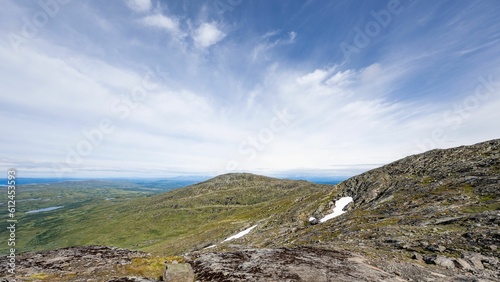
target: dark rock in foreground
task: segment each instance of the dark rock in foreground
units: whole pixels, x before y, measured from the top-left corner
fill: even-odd
[[[167,265],[163,275],[163,280],[166,282],[193,282],[195,279],[195,275],[191,266],[187,263],[179,263],[175,261]]]
[[[366,263],[362,257],[350,253],[302,247],[301,248],[255,249],[247,249],[238,251],[202,254],[194,260],[193,265],[199,281],[313,281],[317,282],[326,281],[404,281],[395,276]]]
[[[429,266],[425,267],[425,262],[406,262],[394,260],[381,261],[375,258],[370,258],[346,251],[339,251],[322,249],[311,247],[299,247],[297,248],[256,249],[245,249],[223,252],[213,252],[193,254],[192,264],[198,281],[213,281],[228,282],[251,281],[296,281],[313,282],[382,281],[450,281],[473,282],[486,282],[499,281],[492,277],[478,277],[479,269],[475,266],[470,266],[475,259],[480,266],[480,261],[489,261],[498,267],[498,260],[494,258],[488,258],[474,253],[466,254],[464,259],[450,259],[443,256],[432,256],[423,258],[437,267]],[[468,273],[458,273],[455,264],[459,268],[467,268]]]
[[[113,247],[97,246],[82,246],[65,248],[49,251],[25,253],[21,254],[16,257],[16,275],[17,281],[77,281],[98,282],[102,281],[125,282],[152,282],[153,280],[135,277],[120,277],[119,268],[130,264],[134,258],[144,258],[152,256],[147,253]],[[5,277],[11,281],[6,264],[0,264],[0,277]],[[0,257],[1,261],[6,261],[5,257]]]

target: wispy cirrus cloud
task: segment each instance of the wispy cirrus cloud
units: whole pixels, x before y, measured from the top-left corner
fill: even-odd
[[[282,38],[277,37],[280,35],[280,31],[273,30],[275,31],[270,31],[265,33],[261,38],[260,42],[254,47],[251,53],[251,57],[253,61],[261,60],[265,60],[267,57],[267,52],[278,46],[282,45],[293,44],[297,36],[297,33],[293,31],[288,32],[286,36]]]

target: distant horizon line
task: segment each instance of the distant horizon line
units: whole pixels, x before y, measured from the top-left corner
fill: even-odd
[[[102,177],[53,177],[41,176],[17,177],[17,185],[39,184],[46,183],[53,183],[75,181],[103,181],[108,180],[115,181],[119,180],[138,181],[160,181],[164,180],[181,181],[204,181],[223,175],[231,173],[223,173],[225,174],[211,175],[188,175],[164,177],[151,176],[135,177],[112,176]],[[303,175],[296,174],[290,175],[267,175],[252,173],[251,174],[275,178],[282,179],[299,180],[303,180],[320,183],[329,183],[340,182],[349,178],[353,175],[338,176],[340,175],[334,176],[310,175],[305,174]],[[0,186],[8,186],[0,182]],[[243,172],[234,172],[238,174]]]
[[[27,171],[23,168],[10,168],[17,171],[17,178],[63,179],[68,180],[93,179],[167,179],[190,178],[209,178],[232,173],[249,173],[264,176],[278,178],[289,178],[293,179],[302,178],[310,179],[323,178],[327,179],[338,178],[348,178],[385,165],[385,163],[380,164],[362,164],[347,166],[339,166],[322,169],[310,169],[268,170],[262,169],[243,171],[244,170],[226,171],[205,171],[195,172],[169,171],[161,172],[157,170],[153,171],[126,171],[110,171],[96,172],[82,171],[71,174],[61,175],[56,175],[49,172],[39,172]]]

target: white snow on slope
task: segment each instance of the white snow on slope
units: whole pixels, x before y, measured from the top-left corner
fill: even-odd
[[[327,215],[320,220],[321,224],[323,222],[325,222],[342,214],[346,212],[342,210],[350,203],[353,202],[353,198],[351,197],[343,197],[335,202],[335,208],[333,209],[333,213]]]
[[[222,242],[224,242],[239,238],[240,238],[246,235],[253,229],[258,225],[255,225],[239,233],[229,237]]]

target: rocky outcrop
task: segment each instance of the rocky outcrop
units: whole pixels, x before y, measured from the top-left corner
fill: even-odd
[[[166,282],[193,282],[195,277],[192,267],[187,263],[178,263],[177,261],[173,261],[173,262],[166,265],[166,268],[164,272],[163,279]]]
[[[366,263],[364,258],[348,252],[342,252],[312,248],[280,248],[276,249],[246,249],[232,252],[210,253],[200,254],[192,263],[199,281],[219,281],[223,282],[238,281],[313,281],[317,282],[330,281],[403,281],[393,274],[388,273],[371,265]]]
[[[436,149],[420,154],[407,157],[384,166],[351,178],[338,185],[341,191],[341,196],[349,196],[354,198],[354,204],[348,208],[352,209],[362,207],[366,208],[375,207],[385,200],[390,200],[391,196],[404,193],[407,197],[408,202],[413,201],[414,195],[425,194],[435,203],[438,197],[432,198],[432,196],[440,196],[435,193],[436,188],[441,188],[441,192],[445,192],[445,188],[453,189],[462,186],[472,187],[475,194],[500,197],[500,189],[498,189],[500,182],[500,138],[470,146],[464,146],[448,149]],[[462,201],[467,199],[460,198],[461,191],[456,191],[454,197],[445,201]]]
[[[121,277],[120,268],[129,265],[134,258],[148,258],[151,254],[112,247],[96,246],[84,246],[82,247],[72,247],[49,251],[29,253],[24,253],[17,256],[16,261],[16,275],[17,281],[76,281],[99,282],[103,281],[124,282],[149,282],[156,281],[139,277]],[[9,277],[5,264],[0,264],[0,277]],[[0,258],[1,262],[6,260],[5,256]]]
[[[462,258],[452,258],[441,255],[427,255],[423,256],[418,253],[414,253],[413,258],[419,262],[415,263],[395,260],[380,261],[375,253],[370,254],[370,258],[347,251],[338,251],[322,249],[311,247],[299,247],[295,248],[257,249],[247,249],[243,248],[225,252],[193,253],[192,263],[198,281],[220,281],[224,282],[247,281],[302,281],[306,282],[337,281],[466,281],[479,281],[483,282],[498,281],[492,270],[486,276],[481,262],[492,264],[493,269],[498,267],[498,259],[483,256],[476,253],[465,253]],[[464,270],[467,272],[461,272],[457,270]],[[423,267],[426,263],[429,267]]]
[[[256,249],[204,254],[195,260],[195,270],[201,273],[207,282],[214,277],[223,281],[259,281],[259,279],[301,281],[316,281],[299,276],[301,270],[310,271],[313,267],[308,268],[299,263],[306,257],[313,261],[314,267],[330,273],[355,273],[363,267],[351,269],[344,264],[335,269],[325,263],[328,259],[315,261],[309,258],[319,258],[318,253],[326,250],[345,250],[371,258],[366,263],[404,281],[496,281],[500,279],[500,267],[498,263],[500,239],[500,139],[474,145],[442,150],[435,150],[403,159],[344,181],[332,189],[328,198],[319,198],[316,205],[298,207],[292,212],[287,211],[286,216],[276,215],[279,220],[271,218],[270,222],[280,222],[279,227],[262,230],[260,235],[252,235],[245,243],[251,245],[266,246],[262,254]],[[354,202],[346,208],[346,213],[330,221],[315,225],[310,221],[311,217],[322,217],[332,209],[332,203],[342,197],[354,197]],[[282,259],[276,250],[293,254],[294,259],[282,264]],[[309,246],[306,252],[301,248],[282,249],[282,246]],[[292,279],[276,273],[288,273]],[[241,264],[232,264],[233,259]],[[322,279],[332,279],[318,275]],[[265,257],[266,252],[271,259]]]
[[[139,277],[127,276],[128,277],[112,278],[113,279],[106,281],[109,282],[158,282],[157,280],[153,280]]]

